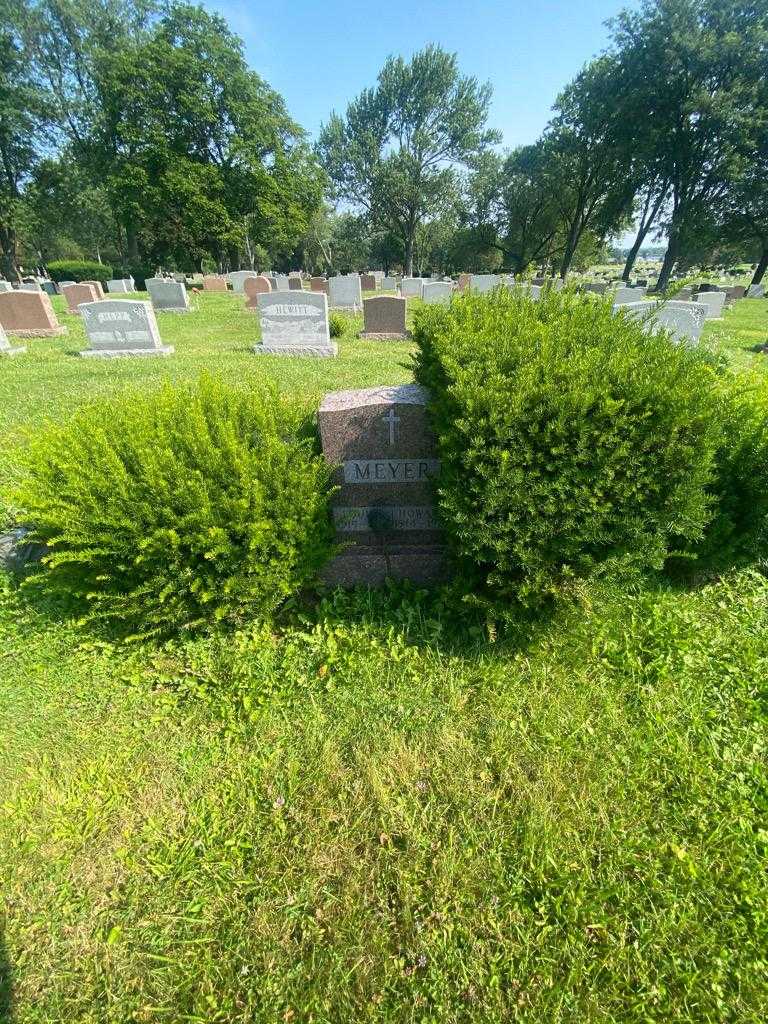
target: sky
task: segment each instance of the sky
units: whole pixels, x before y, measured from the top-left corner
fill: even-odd
[[[247,61],[285,100],[290,114],[314,138],[332,110],[343,113],[349,101],[364,88],[375,85],[377,74],[389,54],[407,57],[432,42],[458,54],[461,72],[492,83],[493,92],[488,126],[501,130],[504,148],[534,142],[551,116],[551,106],[560,90],[590,58],[601,52],[609,39],[605,21],[638,0],[513,0],[504,3],[497,0],[411,0],[410,4],[388,0],[269,0],[202,0],[207,9],[220,13],[244,42]]]

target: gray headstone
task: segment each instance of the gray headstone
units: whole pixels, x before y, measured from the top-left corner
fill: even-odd
[[[408,298],[413,297],[422,298],[423,294],[424,283],[422,278],[408,278],[406,277],[402,279],[400,289],[402,297]]]
[[[334,467],[338,491],[332,499],[332,511],[339,541],[349,546],[328,565],[324,575],[329,583],[345,585],[360,583],[379,585],[389,576],[427,583],[443,577],[445,569],[442,537],[434,512],[433,481],[439,475],[440,465],[426,415],[427,392],[414,384],[330,393],[324,397],[318,416],[324,456]]]
[[[329,305],[333,307],[357,309],[362,309],[362,292],[359,274],[350,274],[332,277],[328,280],[329,292]]]
[[[499,286],[502,282],[500,275],[488,274],[472,274],[470,280],[470,289],[475,292],[480,293],[488,292]]]
[[[385,296],[381,295],[363,300],[364,320],[364,329],[360,336],[364,338],[391,340],[405,339],[407,335],[406,330],[406,315],[407,299],[396,296]]]
[[[124,294],[131,291],[131,282],[127,279],[111,279],[106,282],[107,290],[109,294]]]
[[[616,290],[613,299],[614,304],[619,304],[623,305],[628,303],[641,302],[645,294],[645,288],[637,288],[621,287]]]
[[[276,274],[273,286],[273,290],[280,291],[284,291],[289,290],[289,279],[288,275]]]
[[[90,348],[79,353],[82,357],[98,357],[107,358],[125,356],[166,356],[174,352],[173,347],[162,345],[154,312],[151,303],[128,299],[105,299],[97,302],[83,303],[79,306]]]
[[[398,281],[396,277],[392,276],[384,276],[381,278],[380,287],[382,291],[397,291],[398,287]]]
[[[10,282],[4,280],[0,280],[0,293],[11,291],[13,290],[12,285]]]
[[[706,309],[703,304],[673,300],[656,303],[650,302],[638,302],[614,305],[614,311],[620,310],[645,322],[649,331],[659,327],[669,330],[676,341],[689,345],[697,345],[700,339],[706,314]]]
[[[746,295],[749,298],[765,298],[765,286],[761,283],[759,284],[754,284],[749,286]]]
[[[41,286],[43,290],[50,296],[58,294],[58,291],[55,282],[47,280],[42,282]]]
[[[179,313],[186,313],[190,312],[188,297],[185,285],[168,278],[147,278],[146,283],[146,289],[150,296],[153,308],[157,311]]]
[[[244,281],[249,278],[253,278],[258,276],[257,272],[250,270],[242,270],[229,273],[227,278],[232,287],[234,293],[244,294]]]
[[[40,284],[37,282],[25,282],[20,285],[19,290],[26,291],[35,292],[39,292],[42,290]]]
[[[303,291],[299,294],[289,289],[281,291],[258,294],[257,301],[261,327],[262,343],[254,346],[254,353],[261,355],[284,355],[330,357],[337,355],[338,345],[330,340],[328,320],[328,305],[326,294]]]
[[[725,292],[719,291],[707,291],[700,292],[695,296],[695,301],[704,305],[707,307],[707,319],[718,319],[722,318],[725,301],[727,296]]]
[[[1,324],[0,326],[0,357],[6,356],[7,357],[24,354],[26,351],[26,346],[11,346],[5,331]]]
[[[451,282],[441,281],[424,282],[422,297],[426,304],[445,304],[449,303],[453,292],[453,287]]]

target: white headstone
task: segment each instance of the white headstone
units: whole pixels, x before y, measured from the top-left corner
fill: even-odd
[[[655,303],[649,302],[639,302],[613,305],[614,311],[622,310],[631,316],[643,320],[647,325],[647,329],[664,328],[670,331],[675,341],[690,345],[698,344],[706,315],[706,307],[702,304],[674,300]]]
[[[273,289],[281,291],[289,290],[289,277],[286,275],[276,274]]]
[[[725,292],[715,291],[707,291],[696,294],[695,302],[703,304],[707,307],[707,319],[721,319],[723,314],[723,309],[727,296]]]
[[[255,271],[249,270],[240,270],[228,274],[226,279],[231,283],[233,292],[243,294],[244,292],[244,281],[249,278],[254,278],[259,276]]]
[[[0,324],[0,357],[6,356],[7,357],[24,354],[27,350],[25,346],[11,346],[4,329]]]
[[[146,283],[146,289],[150,296],[153,307],[156,311],[186,313],[190,311],[187,292],[184,284],[167,278],[147,278]]]
[[[4,280],[0,280],[0,293],[11,291],[13,290],[12,286],[10,282]]]
[[[422,296],[425,304],[446,304],[450,302],[453,289],[451,282],[439,281],[432,281],[424,283]]]
[[[383,291],[397,291],[398,285],[398,281],[396,277],[392,276],[382,276],[380,283],[380,289]]]
[[[750,285],[746,293],[746,297],[751,298],[761,298],[765,297],[765,288],[763,284],[756,284]]]
[[[500,275],[488,274],[472,274],[470,281],[470,289],[478,293],[483,293],[488,292],[499,286],[502,282]]]
[[[133,279],[111,279],[106,281],[107,289],[110,294],[115,293],[127,293],[133,290]]]
[[[622,287],[617,289],[613,297],[613,301],[614,305],[619,304],[624,305],[630,303],[641,302],[645,294],[645,288],[638,288]]]
[[[400,288],[402,297],[409,298],[413,297],[422,298],[423,294],[424,282],[422,278],[410,278],[406,277],[402,279]]]
[[[362,294],[360,278],[358,274],[349,274],[329,278],[328,282],[329,288],[329,306],[334,307],[362,309]]]
[[[173,347],[162,345],[154,312],[151,303],[133,300],[104,299],[96,302],[79,304],[90,348],[79,353],[83,357],[104,357],[168,355],[174,352]]]
[[[253,351],[257,354],[330,357],[337,355],[338,345],[330,340],[328,320],[328,302],[325,293],[291,290],[286,289],[282,291],[261,293],[257,297],[258,309],[261,327],[262,343],[255,345]]]

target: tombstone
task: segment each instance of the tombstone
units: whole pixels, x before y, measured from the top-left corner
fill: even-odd
[[[384,271],[380,270],[375,270],[370,272],[376,280],[377,287],[381,287],[381,283],[385,276]]]
[[[381,291],[391,291],[396,292],[398,289],[398,281],[396,277],[392,276],[385,276],[381,278],[380,287]]]
[[[94,290],[96,294],[97,299],[104,299],[105,295],[101,282],[92,280],[82,281],[83,284],[90,285]]]
[[[472,275],[467,273],[461,273],[458,277],[457,287],[459,292],[464,292],[470,288],[471,284]]]
[[[178,272],[172,272],[172,279],[178,283],[186,283],[186,274]]]
[[[707,307],[707,319],[722,319],[723,312],[726,296],[725,292],[719,291],[707,291],[703,292],[699,292],[695,297],[694,301],[703,304]]]
[[[244,282],[248,279],[252,279],[258,275],[255,271],[249,270],[241,270],[232,272],[227,275],[227,279],[231,285],[233,292],[240,294],[244,294]]]
[[[325,277],[319,276],[315,276],[310,279],[310,291],[318,293],[328,294],[328,283]]]
[[[406,315],[407,299],[396,296],[377,296],[363,300],[364,328],[360,335],[361,338],[387,340],[402,340],[408,337],[406,329]]]
[[[122,294],[130,292],[132,289],[133,282],[129,279],[111,279],[106,281],[107,290],[109,294]]]
[[[625,304],[615,304],[613,308],[614,312],[623,311],[628,315],[642,320],[647,323],[647,330],[663,328],[671,332],[675,341],[690,345],[697,345],[700,339],[706,314],[704,305],[691,302],[671,301],[662,301],[658,303],[644,302],[636,302]]]
[[[472,274],[470,280],[470,286],[471,290],[477,293],[485,293],[491,291],[502,283],[500,275],[490,274]]]
[[[289,290],[303,290],[303,282],[301,276],[297,275],[293,276],[289,276]]]
[[[401,296],[405,298],[422,298],[424,283],[422,278],[410,278],[406,277],[402,279],[400,289]]]
[[[423,287],[422,298],[426,304],[447,304],[450,302],[453,290],[452,282],[440,281],[431,281],[425,283]]]
[[[532,280],[532,284],[536,286],[541,287],[547,284],[548,278],[544,277],[534,277]]]
[[[92,284],[83,283],[65,284],[61,285],[61,292],[67,303],[68,313],[75,315],[80,315],[79,305],[83,303],[88,303],[100,300]]]
[[[13,290],[12,285],[10,282],[4,280],[0,280],[0,294],[11,291]]]
[[[5,357],[12,357],[18,355],[24,354],[27,350],[25,346],[11,346],[4,329],[0,324],[0,358]]]
[[[361,291],[373,291],[377,290],[377,282],[376,277],[372,274],[366,274],[368,273],[360,275],[361,285]]]
[[[204,275],[202,281],[203,290],[207,292],[227,292],[228,290],[226,278],[219,275]]]
[[[328,300],[324,294],[303,291],[298,297],[290,289],[281,291],[258,294],[257,300],[261,326],[262,343],[255,345],[253,351],[259,355],[276,355],[329,357],[337,355],[338,345],[330,340],[328,320]]]
[[[600,295],[604,295],[608,287],[606,283],[602,282],[589,282],[582,285],[582,291],[586,293],[592,293]]]
[[[731,304],[745,296],[746,290],[745,286],[729,286],[724,289],[726,296],[726,303]]]
[[[47,280],[42,282],[41,286],[42,290],[46,292],[49,296],[58,295],[58,290],[56,284],[52,280]]]
[[[272,291],[269,279],[258,274],[256,277],[247,279],[244,283],[244,290],[246,297],[245,309],[250,312],[258,312],[258,296],[261,294],[267,294]]]
[[[332,277],[328,280],[329,290],[329,303],[330,307],[358,309],[362,308],[362,293],[359,274],[350,274]]]
[[[334,480],[339,489],[332,498],[332,512],[339,542],[348,546],[328,564],[322,576],[333,585],[382,584],[388,577],[407,578],[419,583],[433,582],[445,577],[445,558],[442,537],[435,515],[432,484],[440,469],[434,438],[429,428],[426,413],[427,392],[416,384],[325,394],[318,416],[324,458],[335,467]]]
[[[185,285],[168,278],[147,278],[145,284],[155,311],[178,313],[190,313],[188,297]]]
[[[42,291],[41,287],[39,283],[35,281],[36,282],[24,282],[19,286],[19,290],[33,292],[38,293]]]
[[[289,290],[290,287],[288,275],[276,274],[272,287],[274,291],[284,291]]]
[[[746,297],[751,298],[765,298],[765,289],[763,284],[751,284],[747,290]]]
[[[89,347],[78,354],[83,357],[113,358],[127,356],[166,356],[173,353],[173,347],[162,344],[151,302],[132,299],[106,299],[97,302],[81,304],[81,311]]]
[[[50,337],[67,333],[67,328],[59,324],[48,295],[41,291],[35,292],[12,290],[12,291],[0,293],[0,325],[6,331],[24,337]]]
[[[638,302],[642,301],[646,290],[638,288],[621,287],[615,290],[613,298],[614,305],[621,305]]]

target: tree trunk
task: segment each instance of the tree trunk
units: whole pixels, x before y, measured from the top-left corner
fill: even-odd
[[[668,186],[665,186],[660,192],[649,214],[647,202],[641,218],[636,239],[629,251],[622,276],[624,283],[628,282],[640,249],[650,229],[654,223],[668,192]]]
[[[768,239],[762,240],[762,252],[752,279],[749,285],[756,285],[761,283],[766,271],[768,268]]]
[[[561,280],[565,281],[580,239],[580,232],[577,226],[581,219],[581,213],[574,217],[565,246],[559,272]]]
[[[139,262],[138,240],[136,232],[132,224],[126,224],[126,244],[128,259],[131,262]]]
[[[658,293],[666,291],[671,275],[678,260],[679,254],[679,238],[676,229],[673,227],[670,233],[661,271],[654,291]]]
[[[0,226],[0,254],[1,266],[4,277],[9,281],[20,281],[20,277],[16,260],[16,237],[13,228],[4,226]]]
[[[405,277],[413,277],[414,244],[414,236],[415,232],[411,232],[405,240]]]

